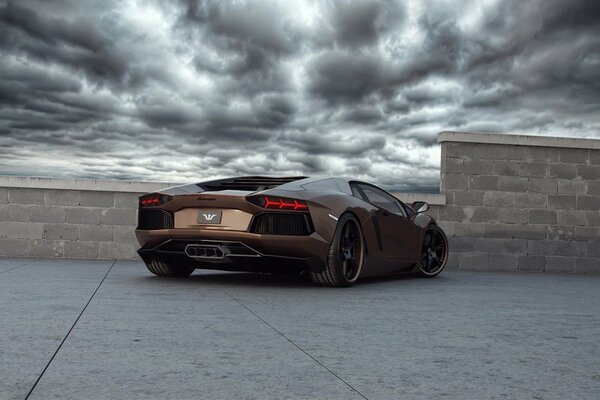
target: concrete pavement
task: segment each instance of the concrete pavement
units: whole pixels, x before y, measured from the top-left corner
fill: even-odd
[[[446,272],[436,279],[394,278],[364,280],[350,289],[318,288],[302,277],[208,272],[197,272],[188,279],[162,279],[151,276],[141,262],[26,259],[0,259],[0,399],[142,399],[532,399],[596,398],[600,390],[600,275]]]

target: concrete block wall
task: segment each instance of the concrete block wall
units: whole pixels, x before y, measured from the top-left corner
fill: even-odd
[[[441,175],[441,191],[446,197],[446,206],[440,210],[440,220],[449,235],[452,252],[449,262],[452,267],[463,269],[580,272],[600,272],[600,140],[558,138],[443,132],[437,137],[442,146]]]
[[[71,258],[98,259],[137,259],[136,250],[138,246],[134,233],[134,229],[137,222],[137,198],[140,194],[173,185],[169,183],[154,183],[87,180],[74,180],[22,177],[0,177],[0,256],[16,257]]]

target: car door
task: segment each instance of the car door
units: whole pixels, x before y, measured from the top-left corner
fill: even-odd
[[[390,194],[375,186],[363,183],[358,183],[355,188],[362,195],[364,200],[376,206],[377,208],[372,217],[375,228],[379,233],[378,240],[380,244],[382,252],[386,257],[408,262],[415,262],[420,259],[421,251],[421,228],[415,225],[408,217],[404,208],[397,199]]]

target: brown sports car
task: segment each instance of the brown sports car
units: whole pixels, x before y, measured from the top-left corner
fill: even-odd
[[[196,268],[238,271],[307,273],[316,284],[326,286],[350,286],[361,276],[371,276],[403,272],[417,272],[426,277],[433,277],[441,272],[447,262],[448,244],[446,236],[434,219],[424,213],[430,207],[424,202],[416,202],[408,206],[387,192],[371,184],[351,179],[328,177],[273,177],[251,176],[210,181],[180,186],[141,196],[136,234],[141,247],[138,252],[150,271],[159,276],[183,277],[191,274]]]

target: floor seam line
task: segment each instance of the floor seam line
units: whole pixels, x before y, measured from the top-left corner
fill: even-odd
[[[12,271],[27,265],[34,263],[37,260],[30,260],[32,261],[25,262],[25,263],[12,268],[10,268],[6,270],[0,271],[0,274],[3,273]]]
[[[106,273],[88,300],[80,313],[55,351],[41,373],[38,377],[26,396],[25,400],[29,399],[35,388],[41,379],[60,350],[68,337],[89,305],[96,294],[116,263],[116,260],[113,260],[111,264]]]
[[[358,390],[345,380],[329,368],[322,363],[308,352],[301,347],[272,325],[249,308],[244,304],[237,298],[233,296],[220,286],[221,285],[216,284],[226,295],[239,304],[258,319],[290,343],[307,356],[327,371],[344,384],[363,398],[367,400],[369,399]]]

